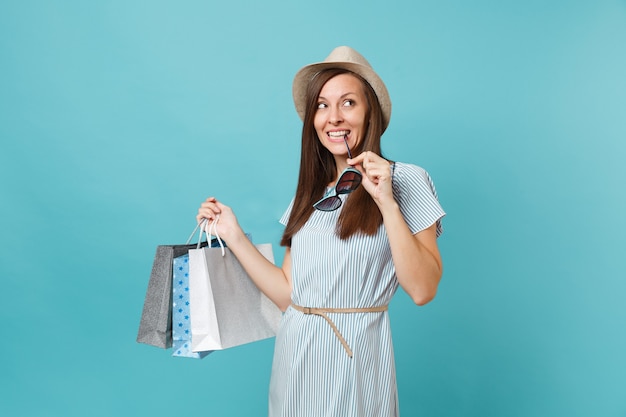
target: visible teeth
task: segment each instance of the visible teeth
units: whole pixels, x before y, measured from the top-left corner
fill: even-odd
[[[336,131],[332,132],[328,132],[328,135],[332,137],[341,137],[345,136],[350,132],[348,131]]]

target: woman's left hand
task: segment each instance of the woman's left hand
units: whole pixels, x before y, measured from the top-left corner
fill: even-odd
[[[346,161],[360,171],[363,175],[362,185],[371,196],[379,207],[387,204],[396,203],[393,197],[392,182],[392,170],[391,172],[392,163],[383,158],[375,153],[370,151],[366,151],[355,157]]]

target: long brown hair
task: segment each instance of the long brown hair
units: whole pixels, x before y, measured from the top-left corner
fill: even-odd
[[[293,235],[299,231],[314,211],[313,204],[322,197],[328,184],[336,178],[337,168],[333,154],[324,147],[318,137],[314,124],[318,98],[322,88],[331,78],[341,74],[351,74],[361,81],[368,106],[365,118],[365,136],[352,151],[355,156],[365,151],[371,151],[382,156],[380,141],[384,125],[382,111],[375,92],[366,80],[357,74],[344,69],[333,68],[324,70],[314,76],[308,86],[306,98],[306,108],[303,124],[300,169],[298,183],[291,213],[280,243],[283,246],[290,246]],[[336,232],[341,239],[345,239],[357,233],[373,235],[382,223],[382,215],[372,198],[362,186],[349,195],[345,202],[345,206],[339,217]]]

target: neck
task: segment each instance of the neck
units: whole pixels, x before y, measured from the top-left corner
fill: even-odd
[[[335,181],[341,173],[348,167],[349,167],[348,163],[346,161],[348,157],[347,154],[345,155],[335,155],[335,161],[337,169],[336,176]]]

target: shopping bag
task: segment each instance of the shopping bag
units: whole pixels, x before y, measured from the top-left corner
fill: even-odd
[[[137,338],[137,342],[146,344],[165,349],[172,347],[172,328],[171,324],[172,312],[172,287],[173,259],[182,255],[187,254],[189,250],[197,248],[199,244],[189,244],[190,238],[185,245],[161,245],[157,247],[145,297]],[[207,242],[201,242],[200,247],[208,246]]]
[[[275,304],[271,301],[257,288],[229,248],[213,248],[206,247],[189,250],[189,281],[192,339],[192,351],[197,352],[219,350],[257,341],[275,336],[282,313]],[[273,264],[274,260],[271,243],[255,245],[260,252]]]
[[[191,349],[191,325],[189,291],[189,256],[188,253],[173,259],[173,276],[172,299],[172,327],[173,351],[172,356],[185,357],[199,359],[206,357],[210,352],[193,352]]]

